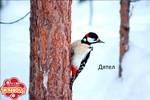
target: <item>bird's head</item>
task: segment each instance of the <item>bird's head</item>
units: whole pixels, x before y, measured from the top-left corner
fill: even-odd
[[[97,43],[104,43],[104,42],[100,40],[97,34],[93,32],[90,32],[86,34],[81,41],[81,42],[89,45]]]

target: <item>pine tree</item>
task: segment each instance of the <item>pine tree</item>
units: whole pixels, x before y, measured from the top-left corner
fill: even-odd
[[[70,67],[69,69],[70,63],[70,53],[71,31],[71,7],[72,1],[70,0],[31,0],[30,5],[31,3],[30,32],[30,78],[29,99],[32,100],[72,100],[70,86]]]

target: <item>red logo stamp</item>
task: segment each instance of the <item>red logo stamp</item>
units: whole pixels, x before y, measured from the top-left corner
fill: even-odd
[[[11,77],[13,78],[5,79],[3,83],[3,84],[0,88],[2,94],[5,96],[9,97],[13,100],[17,100],[18,97],[24,95],[26,92],[26,85],[25,87],[24,83],[19,82],[19,80],[15,77]]]

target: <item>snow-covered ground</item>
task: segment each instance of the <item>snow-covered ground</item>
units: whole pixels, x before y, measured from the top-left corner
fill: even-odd
[[[0,38],[1,46],[1,65],[0,63],[1,71],[1,76],[0,74],[1,80],[1,85],[3,84],[3,80],[7,78],[13,77],[17,77],[21,82],[25,83],[26,87],[30,86],[29,85],[29,45],[30,41],[29,43],[29,15],[24,19],[22,20],[17,23],[8,25],[0,25],[1,35],[1,40]],[[30,11],[30,2],[26,0],[24,1],[11,0],[7,2],[6,2],[3,9],[0,11],[1,15],[1,21],[6,22],[13,21],[23,16],[28,12]],[[28,100],[28,93],[27,91],[26,95],[19,97],[19,99],[17,100]],[[4,97],[4,96],[0,94],[1,98],[0,100],[10,100],[10,98]]]
[[[123,62],[123,78],[120,79],[117,77],[118,73],[119,47],[119,31],[120,19],[119,10],[120,8],[119,1],[112,1],[114,2],[106,1],[107,2],[101,1],[94,1],[94,14],[93,23],[92,27],[88,26],[88,20],[89,13],[83,13],[89,11],[89,2],[82,4],[78,7],[78,5],[74,3],[73,4],[73,36],[76,36],[76,34],[83,34],[87,31],[96,31],[105,43],[106,44],[97,45],[93,47],[95,47],[90,58],[89,62],[84,70],[75,82],[73,89],[73,100],[150,100],[150,66],[150,48],[149,44],[150,34],[149,35],[150,30],[148,26],[150,25],[150,19],[149,21],[150,15],[149,11],[150,9],[150,1],[142,1],[131,4],[134,6],[133,10],[133,14],[130,21],[130,27],[129,46],[130,46],[129,50],[125,56]],[[101,70],[97,70],[99,64],[106,65],[115,65],[116,69],[107,70],[109,69]]]
[[[120,80],[118,77],[119,44],[119,37],[120,17],[119,13],[120,7],[119,1],[94,1],[94,10],[92,26],[89,25],[89,1],[80,4],[76,1],[73,1],[72,8],[72,42],[83,37],[87,32],[92,31],[97,33],[101,39],[106,43],[94,45],[94,49],[91,55],[86,67],[75,81],[73,88],[73,100],[149,100],[150,98],[150,48],[149,44],[150,34],[149,35],[150,29],[149,27],[150,23],[149,17],[150,19],[150,1],[140,1],[133,4],[134,5],[133,14],[130,21],[130,34],[129,45],[130,47],[123,60],[123,76]],[[26,18],[19,22],[11,25],[0,25],[1,31],[1,81],[0,85],[2,85],[4,79],[14,76],[18,77],[28,88],[29,84],[29,14]],[[27,13],[30,9],[30,2],[26,0],[22,1],[16,1],[12,0],[1,10],[1,21],[11,21],[19,18]],[[98,70],[100,64],[104,65],[108,65],[115,66],[115,69],[110,69]],[[28,92],[26,95],[19,97],[19,100],[28,100]],[[10,99],[5,97],[0,94],[0,100],[8,100]]]

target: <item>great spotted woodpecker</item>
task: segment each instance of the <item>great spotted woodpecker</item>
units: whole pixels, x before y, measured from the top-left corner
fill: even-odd
[[[71,66],[72,74],[71,83],[70,85],[72,90],[72,86],[74,81],[77,77],[81,71],[82,71],[86,64],[90,56],[90,54],[93,49],[94,48],[90,45],[93,44],[100,43],[104,43],[104,42],[100,40],[97,34],[93,32],[90,32],[88,33],[84,36],[82,40],[78,40],[72,43],[71,48]]]

